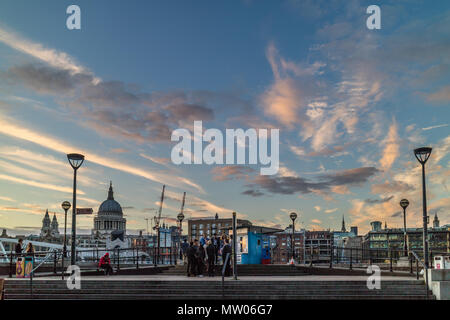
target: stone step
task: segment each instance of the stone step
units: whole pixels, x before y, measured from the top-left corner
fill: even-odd
[[[90,288],[95,288],[99,287],[108,288],[113,288],[117,287],[124,288],[149,288],[172,287],[195,288],[205,288],[220,287],[222,286],[220,281],[209,282],[203,281],[194,281],[194,280],[187,283],[178,283],[174,281],[171,283],[150,283],[132,284],[110,283],[104,283],[100,282],[94,283],[89,283],[81,282],[83,287]],[[227,281],[223,284],[227,287],[245,288],[246,287],[270,288],[274,287],[287,288],[299,288],[299,289],[307,287],[332,288],[338,287],[357,288],[359,287],[366,288],[366,283],[352,284],[345,283],[337,284],[331,284],[303,283],[283,283],[286,281],[280,281],[273,283],[255,284],[251,285],[244,283]],[[382,283],[382,288],[416,288],[423,287],[423,284],[392,284]],[[51,284],[53,283],[39,284],[33,283],[33,288],[65,288],[67,283],[59,283]],[[3,288],[29,288],[31,284],[5,283]]]
[[[369,299],[382,300],[386,299],[391,300],[419,300],[426,299],[426,295],[415,295],[411,294],[399,295],[386,294],[382,295],[366,295],[364,296],[351,294],[347,295],[291,295],[293,294],[283,295],[278,294],[258,295],[247,295],[225,294],[223,297],[221,294],[211,295],[188,295],[181,297],[178,295],[162,295],[158,294],[152,295],[145,294],[143,295],[135,294],[131,295],[127,294],[103,295],[99,294],[95,295],[85,295],[81,294],[77,295],[67,295],[63,296],[58,294],[47,294],[45,295],[33,295],[33,300],[152,300],[177,300],[181,298],[185,300],[197,300],[201,299],[214,300],[221,300],[225,299],[238,300],[236,299],[242,300],[246,299],[251,300],[261,299],[268,300],[272,299],[307,300],[312,300],[316,299],[325,300],[364,300]],[[26,300],[31,298],[29,294],[13,294],[4,296],[6,300],[15,300],[17,299]]]
[[[87,294],[105,294],[103,295],[115,294],[176,294],[181,296],[195,294],[204,295],[217,293],[222,291],[221,289],[209,290],[189,290],[189,291],[178,289],[135,289],[131,290],[123,289],[104,289],[100,290],[96,289],[82,289],[78,290],[58,289],[33,289],[33,294],[62,294],[66,295]],[[406,292],[403,290],[371,290],[362,288],[357,290],[342,289],[330,290],[311,289],[299,290],[284,290],[280,289],[276,290],[253,290],[249,289],[245,290],[230,290],[229,288],[225,288],[225,292],[234,291],[234,294],[243,295],[241,294],[257,295],[263,292],[273,294],[311,294],[315,295],[332,294],[348,294],[369,295],[396,294],[401,295]],[[17,293],[30,293],[30,290],[8,290],[3,291],[7,295]],[[426,292],[423,287],[422,290],[413,291],[409,291],[408,294],[413,295],[422,295]]]

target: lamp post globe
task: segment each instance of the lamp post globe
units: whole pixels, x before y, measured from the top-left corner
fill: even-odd
[[[424,269],[426,284],[428,288],[428,268],[429,264],[428,249],[428,233],[427,229],[428,219],[427,212],[426,189],[425,168],[425,164],[431,155],[432,149],[431,147],[422,147],[414,150],[414,154],[416,158],[422,166],[422,187],[423,209],[423,243],[424,265]],[[428,290],[427,295],[428,297]]]
[[[410,202],[406,199],[402,199],[400,202],[400,206],[403,208],[404,232],[404,255],[407,256],[408,256],[407,232],[406,223],[406,208],[408,207],[409,203]]]
[[[77,171],[83,163],[85,158],[83,154],[71,153],[66,155],[69,162],[74,171],[73,187],[72,216],[72,230],[71,253],[71,265],[76,265],[76,183]]]

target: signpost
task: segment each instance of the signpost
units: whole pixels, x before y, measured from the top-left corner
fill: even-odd
[[[77,208],[77,215],[82,215],[93,214],[93,209],[91,208]]]

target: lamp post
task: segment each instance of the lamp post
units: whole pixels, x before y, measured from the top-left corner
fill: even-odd
[[[406,219],[406,208],[408,207],[409,203],[410,202],[406,199],[402,199],[400,202],[400,206],[403,208],[404,232],[404,255],[407,256],[408,256],[407,236]]]
[[[72,153],[66,155],[70,164],[74,171],[73,188],[73,192],[72,223],[72,232],[71,253],[71,265],[76,265],[76,183],[77,171],[81,166],[84,161],[84,155],[80,154]]]
[[[63,258],[67,256],[67,250],[66,246],[67,240],[66,242],[67,218],[67,212],[71,207],[71,206],[70,202],[66,201],[62,202],[61,206],[63,209],[65,213],[64,226],[64,234],[63,253]]]
[[[62,274],[62,278],[64,281],[64,270],[65,266],[64,262],[66,255],[67,257],[66,239],[67,219],[67,212],[71,207],[71,206],[70,202],[66,201],[63,201],[61,205],[65,213],[64,226],[64,237],[62,261],[62,270],[63,268]]]
[[[292,254],[292,258],[294,261],[295,257],[295,241],[294,237],[295,227],[295,221],[297,217],[297,214],[295,212],[291,212],[290,214],[290,218],[292,221],[292,235],[291,240]],[[295,260],[294,263],[295,265]]]
[[[424,262],[425,270],[424,270],[427,289],[427,297],[428,295],[428,267],[429,263],[428,258],[428,234],[427,230],[428,218],[427,214],[426,193],[425,166],[425,164],[431,155],[432,149],[431,147],[422,147],[414,150],[415,157],[419,161],[422,166],[422,186],[423,196],[422,194],[423,200],[423,246]]]
[[[182,241],[181,243],[182,226],[182,222],[184,218],[184,215],[181,211],[177,216],[177,218],[179,222],[179,248],[181,252],[181,245]]]

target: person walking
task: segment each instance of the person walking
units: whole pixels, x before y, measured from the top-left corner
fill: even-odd
[[[229,239],[226,238],[225,240],[225,244],[222,250],[222,259],[224,264],[226,259],[228,252],[230,255],[226,263],[225,272],[225,276],[228,277],[231,275],[231,259],[232,249],[230,244],[229,243]]]
[[[215,273],[216,252],[216,248],[215,247],[211,241],[209,241],[206,249],[208,265],[208,275],[209,277],[213,277]]]

